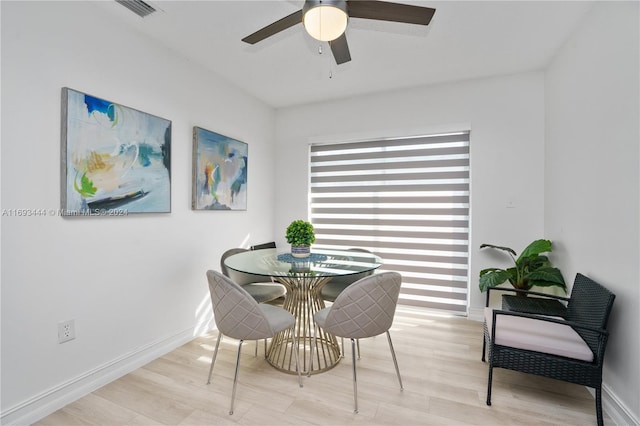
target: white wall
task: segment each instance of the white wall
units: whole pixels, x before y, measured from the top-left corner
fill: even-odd
[[[640,424],[640,317],[639,313],[640,297],[639,261],[640,257],[640,171],[639,42],[639,2],[597,2],[579,28],[556,56],[546,73],[546,92],[547,128],[545,196],[545,233],[557,243],[559,266],[570,275],[581,272],[611,289],[617,295],[610,321],[611,334],[604,369],[605,392],[624,410],[618,424]]]
[[[279,110],[277,116],[276,198],[275,233],[280,245],[285,245],[284,230],[292,219],[307,217],[307,198],[301,195],[307,193],[308,171],[308,145],[310,141],[341,141],[371,137],[400,136],[470,128],[471,170],[470,316],[478,318],[485,297],[478,290],[478,276],[480,269],[506,260],[478,250],[481,243],[493,243],[521,249],[534,239],[543,237],[544,83],[543,73],[534,72],[525,74],[407,90]],[[508,199],[513,201],[515,208],[506,208]]]
[[[307,217],[307,148],[309,141],[336,141],[467,128],[471,129],[471,316],[484,304],[476,285],[479,270],[500,260],[477,250],[484,241],[520,248],[542,235],[557,242],[555,257],[569,279],[578,270],[594,277],[618,293],[612,321],[612,337],[605,374],[605,387],[637,422],[640,404],[638,306],[640,187],[638,180],[638,4],[597,4],[587,21],[556,59],[548,71],[422,88],[273,111],[220,79],[133,33],[88,2],[1,2],[2,34],[2,209],[55,208],[59,206],[60,90],[64,85],[172,120],[172,214],[121,218],[65,219],[58,217],[2,217],[2,422],[33,411],[41,401],[55,403],[56,394],[77,385],[86,389],[97,376],[122,374],[131,358],[151,357],[206,328],[209,315],[204,270],[218,267],[219,256],[226,247],[275,239],[284,246],[284,230],[291,219]],[[245,212],[194,212],[190,211],[191,172],[191,128],[196,125],[249,142],[249,209]],[[57,321],[75,318],[78,339],[57,345]],[[545,92],[546,96],[547,143],[545,147]],[[508,199],[516,205],[506,209]]]
[[[3,424],[27,413],[32,421],[44,403],[56,404],[55,397],[73,388],[93,386],[97,376],[122,374],[130,362],[142,362],[204,330],[210,318],[210,304],[204,271],[218,268],[220,256],[225,248],[273,240],[273,201],[270,195],[273,179],[274,111],[217,77],[131,31],[91,2],[2,2],[2,209],[58,209],[60,202],[60,142],[61,88],[65,86],[172,120],[172,213],[119,218],[2,217],[2,340],[1,355]],[[197,125],[249,143],[248,210],[240,212],[191,212],[191,183],[192,127]],[[57,344],[57,322],[75,318],[77,339],[63,344]]]

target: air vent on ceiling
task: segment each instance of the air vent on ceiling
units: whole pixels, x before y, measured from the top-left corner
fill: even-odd
[[[127,8],[139,16],[143,18],[157,11],[156,9],[147,3],[141,0],[114,0],[118,3]]]

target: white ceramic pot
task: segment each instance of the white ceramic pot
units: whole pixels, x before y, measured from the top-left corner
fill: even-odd
[[[293,257],[300,258],[304,258],[309,257],[310,253],[310,246],[293,246],[292,244],[291,249],[291,254]]]

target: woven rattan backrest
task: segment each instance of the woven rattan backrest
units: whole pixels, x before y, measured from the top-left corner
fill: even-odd
[[[330,309],[324,326],[325,330],[340,337],[355,338],[362,338],[375,336],[385,332],[391,327],[399,295],[401,284],[401,275],[396,272],[385,272],[383,273],[370,275],[348,286],[336,299]]]
[[[254,298],[241,287],[219,272],[210,270],[206,273],[209,287],[216,325],[222,334],[233,338],[245,340],[254,340],[272,337],[274,333],[265,315]]]
[[[258,250],[267,249],[276,248],[276,243],[272,241],[273,242],[269,242],[255,245],[250,247],[250,250]]]
[[[566,319],[575,322],[592,327],[603,329],[607,329],[608,320],[612,307],[615,295],[607,289],[584,275],[577,273],[571,292],[571,296],[567,306],[567,312]],[[589,345],[595,354],[598,343],[598,334],[596,333],[578,329],[577,331]]]

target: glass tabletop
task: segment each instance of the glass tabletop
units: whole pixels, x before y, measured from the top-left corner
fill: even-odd
[[[288,276],[298,274],[311,274],[317,277],[330,277],[354,274],[375,270],[382,265],[382,259],[378,256],[371,253],[352,250],[313,249],[309,258],[295,258],[289,253],[278,253],[276,248],[242,252],[225,258],[225,265],[229,268],[237,271],[264,276]]]

